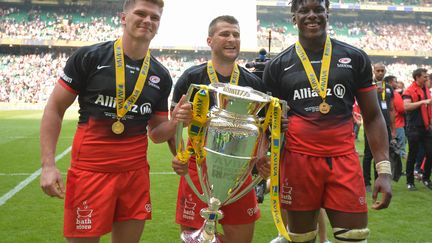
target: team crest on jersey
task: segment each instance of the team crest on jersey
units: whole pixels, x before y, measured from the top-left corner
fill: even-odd
[[[349,63],[351,63],[351,59],[347,57],[343,58],[341,58],[338,60],[337,67],[340,68],[347,68],[352,69],[352,65]]]
[[[341,58],[339,59],[339,63],[346,64],[350,63],[351,61],[351,59],[346,57],[347,58]]]
[[[149,81],[155,84],[159,83],[160,82],[160,78],[157,76],[151,76],[149,79]]]
[[[156,76],[150,76],[149,79],[149,85],[159,90],[160,90],[160,86],[158,85],[157,85],[160,81],[160,77]]]
[[[88,230],[92,229],[92,214],[94,210],[90,208],[86,201],[84,201],[83,200],[82,205],[83,206],[77,207],[76,212],[77,215],[76,220],[76,229],[81,230]]]

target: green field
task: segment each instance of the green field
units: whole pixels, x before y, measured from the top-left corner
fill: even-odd
[[[30,176],[40,168],[39,155],[39,130],[41,111],[0,111],[0,230],[0,242],[64,242],[62,235],[63,201],[45,196],[39,186],[39,176],[32,180]],[[394,193],[390,208],[380,211],[370,210],[369,227],[372,231],[368,242],[419,243],[432,242],[432,192],[417,182],[418,192],[408,192],[405,186],[405,177],[401,177],[401,182],[393,184]],[[151,193],[153,208],[153,219],[147,222],[141,242],[180,242],[178,226],[174,223],[176,197],[179,177],[171,172],[171,157],[166,144],[155,145],[150,143],[149,154],[149,159],[151,166]],[[268,242],[277,235],[270,213],[268,196],[261,206],[262,217],[257,223],[253,242],[260,243]],[[57,150],[58,155],[67,150],[71,144],[76,124],[76,114],[72,112],[66,115]],[[69,165],[70,153],[65,153],[65,156],[58,160],[58,167],[65,174]],[[7,194],[19,185],[21,189],[8,200],[5,200]],[[360,140],[358,149],[362,154],[364,142]],[[101,242],[109,242],[109,235],[103,237]],[[29,185],[19,184],[26,180]],[[371,198],[369,193],[368,202],[371,206]]]

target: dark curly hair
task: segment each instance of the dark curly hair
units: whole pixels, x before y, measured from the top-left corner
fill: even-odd
[[[291,3],[291,12],[294,13],[296,12],[299,7],[299,5],[305,2],[307,0],[292,0]],[[325,6],[328,11],[329,9],[330,1],[328,0],[315,0],[319,2],[319,3],[324,2],[325,2]]]

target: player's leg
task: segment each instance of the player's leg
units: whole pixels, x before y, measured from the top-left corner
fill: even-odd
[[[255,225],[255,223],[260,217],[260,211],[258,205],[258,200],[256,196],[255,190],[251,190],[245,195],[234,202],[225,206],[221,207],[224,217],[219,222],[222,226],[224,233],[224,242],[231,242],[235,243],[239,242],[243,243],[243,242],[247,243],[252,242]],[[252,182],[252,178],[250,175],[240,190],[240,191]]]
[[[80,170],[75,168],[70,168],[68,171],[66,189],[66,194],[64,210],[64,235],[68,243],[90,243],[99,242],[99,237],[111,231],[112,227],[112,221],[114,214],[117,197],[116,189],[117,181],[116,176],[112,173],[103,173]]]
[[[364,183],[362,176],[362,169],[356,153],[344,155],[331,158],[332,166],[332,175],[328,180],[325,192],[324,203],[328,217],[333,228],[335,243],[342,243],[355,242],[366,243],[369,232],[367,228],[367,210],[366,193]]]
[[[359,243],[366,243],[369,234],[369,230],[367,227],[367,213],[348,213],[332,210],[327,209],[327,214],[329,218],[331,224],[333,228],[335,243],[350,243],[354,242]]]
[[[317,224],[319,212],[319,209],[315,210],[309,211],[288,211],[288,226],[289,230],[288,231],[289,235],[293,242],[298,243],[302,242],[307,243],[314,243],[315,241],[318,229],[317,228]]]
[[[145,220],[151,219],[151,212],[150,185],[148,168],[143,168],[137,170],[120,173],[117,187],[120,194],[116,202],[116,209],[112,226],[112,230],[111,243],[138,243],[144,230]]]
[[[85,238],[67,238],[66,237],[67,243],[98,243],[100,237],[89,237]]]
[[[135,243],[139,242],[141,236],[144,228],[145,222],[144,220],[127,220],[129,221],[118,222],[114,222],[113,224],[111,242],[114,243]]]
[[[250,224],[232,225],[228,225],[226,224],[222,225],[224,233],[224,241],[222,242],[231,243],[248,243],[252,242],[255,224],[256,223],[248,223]]]

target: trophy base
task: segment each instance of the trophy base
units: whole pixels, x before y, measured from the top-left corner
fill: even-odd
[[[181,240],[185,243],[223,243],[221,239],[220,240],[221,234],[217,233],[216,234],[212,236],[208,234],[204,231],[204,227],[200,228],[202,229],[196,230],[186,230],[181,233]]]

